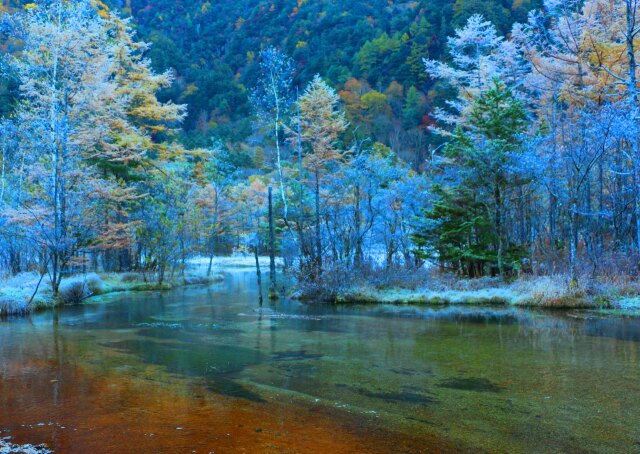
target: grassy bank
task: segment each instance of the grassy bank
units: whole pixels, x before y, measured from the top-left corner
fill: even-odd
[[[407,277],[407,285],[403,285],[402,277],[388,282],[388,278],[381,282],[375,278],[365,281],[361,279],[337,286],[335,292],[324,292],[324,300],[337,303],[370,304],[376,303],[389,304],[464,305],[507,305],[511,306],[568,309],[584,308],[593,309],[607,309],[623,311],[640,311],[640,281],[629,280],[605,281],[592,278],[584,278],[575,283],[566,276],[527,277],[511,281],[493,278],[473,279],[460,279],[450,275],[424,275],[421,280],[413,276]],[[314,295],[305,293],[304,288],[299,293],[300,299],[313,299]]]
[[[38,288],[40,277],[37,273],[21,273],[17,275],[0,281],[0,316],[17,315],[23,315],[66,304],[80,304],[95,296],[118,292],[169,290],[176,287],[191,285],[208,285],[223,279],[219,270],[214,271],[211,276],[207,276],[206,269],[193,263],[184,274],[166,280],[161,284],[150,281],[145,282],[143,274],[137,273],[93,273],[69,276],[62,281],[58,295],[54,296],[50,286],[45,277]]]

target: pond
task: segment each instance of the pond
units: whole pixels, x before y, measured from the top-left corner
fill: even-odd
[[[190,287],[164,293],[111,294],[86,304],[0,323],[0,438],[9,437],[16,443],[45,443],[57,452],[483,452],[640,453],[640,319],[606,316],[584,312],[541,312],[495,307],[342,306],[312,305],[286,300],[258,307],[255,275],[249,271],[227,272],[225,281],[212,287]]]

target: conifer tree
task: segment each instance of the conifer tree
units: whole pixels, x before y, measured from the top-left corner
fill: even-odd
[[[416,236],[419,243],[428,238],[434,245],[434,252],[443,264],[455,267],[462,273],[473,276],[489,273],[503,274],[514,270],[520,257],[517,250],[510,242],[505,225],[514,188],[525,182],[511,170],[521,145],[521,135],[525,130],[526,111],[510,90],[495,79],[493,87],[479,97],[471,108],[467,128],[458,128],[453,139],[447,146],[445,152],[449,162],[435,191],[437,198],[433,208],[426,214],[429,221],[425,229],[430,233]]]
[[[320,194],[323,175],[328,166],[340,160],[344,155],[337,145],[338,139],[348,126],[344,112],[339,110],[339,98],[335,90],[328,86],[318,75],[308,86],[298,102],[300,110],[300,139],[307,149],[304,161],[307,168],[313,176],[313,190],[315,198],[315,270],[316,278],[322,274],[322,236],[320,220],[321,212]]]

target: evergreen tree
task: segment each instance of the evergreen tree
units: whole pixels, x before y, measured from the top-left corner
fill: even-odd
[[[431,257],[437,257],[444,266],[450,266],[467,275],[502,274],[515,270],[521,257],[517,248],[510,241],[505,227],[511,200],[514,196],[514,189],[523,184],[523,180],[511,170],[521,145],[521,135],[525,132],[526,111],[510,90],[496,79],[493,86],[478,98],[472,107],[466,129],[458,128],[451,142],[447,145],[445,153],[449,161],[442,175],[442,181],[435,191],[436,200],[432,209],[425,214],[428,221],[416,238],[419,246],[426,241],[432,244]]]

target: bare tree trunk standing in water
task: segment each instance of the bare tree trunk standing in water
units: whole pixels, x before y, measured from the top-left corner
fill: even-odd
[[[256,237],[256,243],[254,246],[254,254],[256,266],[257,281],[258,285],[259,299],[259,304],[261,307],[263,303],[262,284],[262,279],[260,265],[259,260],[258,245],[258,241]]]
[[[270,270],[270,282],[269,299],[277,299],[276,280],[275,246],[275,230],[274,225],[273,204],[272,187],[268,187],[269,227],[269,236]]]

